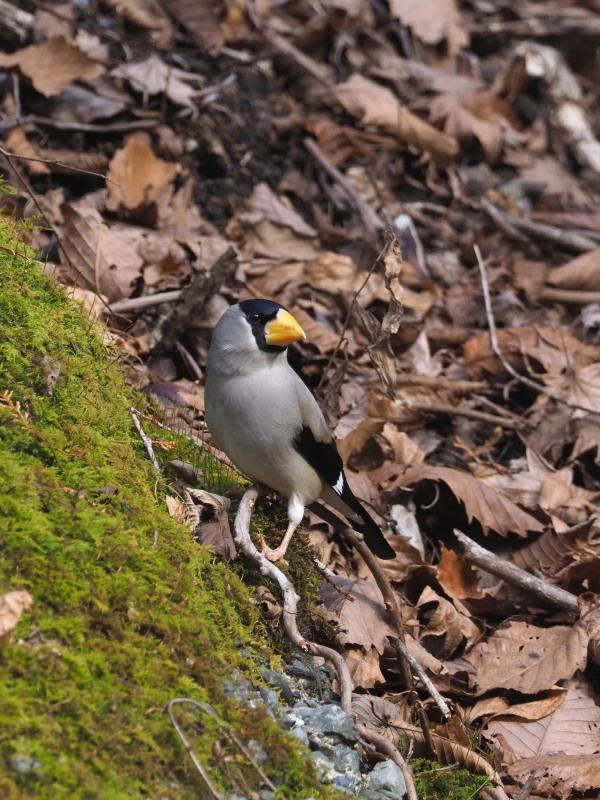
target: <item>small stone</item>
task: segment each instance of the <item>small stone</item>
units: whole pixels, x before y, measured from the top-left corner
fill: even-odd
[[[406,794],[406,786],[404,778],[400,769],[392,760],[387,760],[377,764],[373,769],[369,775],[369,786],[371,790],[378,791],[385,791],[389,793],[391,797],[403,798]]]
[[[255,761],[258,765],[265,763],[267,759],[267,753],[261,743],[255,740],[249,740],[247,744],[247,748]]]
[[[361,764],[361,759],[359,754],[354,748],[341,744],[333,748],[333,760],[337,770],[346,775],[352,774],[360,776]]]
[[[288,704],[292,704],[301,697],[300,692],[293,688],[283,675],[276,670],[268,669],[261,674],[264,681],[274,686],[281,694],[282,699]]]
[[[294,714],[304,720],[306,724],[318,732],[337,735],[349,742],[357,742],[360,738],[359,732],[354,722],[350,716],[338,706],[332,704],[328,704],[313,709],[309,708],[295,707]]]
[[[259,690],[262,701],[269,712],[275,714],[280,710],[279,694],[273,689],[264,687]]]

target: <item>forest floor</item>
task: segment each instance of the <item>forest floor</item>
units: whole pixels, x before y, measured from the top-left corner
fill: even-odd
[[[203,422],[203,380],[211,330],[228,304],[248,296],[271,297],[289,308],[308,334],[290,358],[316,393],[336,435],[353,489],[381,522],[398,556],[380,569],[399,599],[407,646],[453,711],[447,721],[419,683],[420,701],[408,690],[393,642],[398,633],[370,569],[315,517],[306,537],[335,575],[322,591],[323,609],[340,630],[335,643],[344,655],[354,689],[373,701],[354,710],[361,720],[439,764],[465,766],[490,777],[498,797],[571,798],[596,796],[600,790],[600,606],[600,225],[599,6],[597,0],[526,2],[432,0],[256,2],[252,0],[106,0],[98,5],[3,1],[0,23],[0,165],[14,194],[5,194],[4,210],[17,218],[38,258],[107,329],[126,366],[128,380],[176,427],[211,443]]]

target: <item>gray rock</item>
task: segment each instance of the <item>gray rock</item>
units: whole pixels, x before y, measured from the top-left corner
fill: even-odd
[[[267,710],[275,716],[277,715],[280,709],[280,702],[278,693],[273,689],[264,687],[260,689],[260,696]]]
[[[357,742],[360,738],[359,732],[354,722],[350,716],[337,705],[329,704],[315,708],[295,707],[294,713],[315,731],[327,734],[334,734],[349,742]]]
[[[350,775],[342,774],[335,777],[333,781],[333,784],[336,788],[341,789],[354,794],[358,789],[362,781],[361,775]]]
[[[299,691],[291,686],[289,681],[279,672],[275,670],[269,669],[262,673],[263,680],[278,689],[281,694],[282,699],[288,704],[293,704],[296,700],[300,699],[301,695]]]
[[[373,769],[369,775],[367,784],[368,788],[377,793],[386,792],[390,798],[403,798],[406,794],[406,785],[401,771],[397,765],[391,760],[387,760],[377,764]]]
[[[267,760],[267,753],[261,743],[255,740],[249,740],[247,744],[247,748],[257,764],[264,764]]]
[[[332,755],[333,761],[337,770],[344,774],[353,774],[359,776],[361,768],[361,759],[359,753],[351,747],[339,743],[333,750]]]

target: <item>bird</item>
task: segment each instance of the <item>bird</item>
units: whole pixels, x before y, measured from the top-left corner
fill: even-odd
[[[351,491],[335,441],[313,394],[289,364],[287,348],[291,343],[306,339],[303,329],[290,312],[277,302],[266,299],[247,299],[229,307],[216,323],[208,355],[205,394],[205,421],[212,436],[238,470],[254,482],[262,484],[286,498],[289,524],[281,543],[276,549],[264,548],[263,553],[271,562],[283,558],[293,534],[302,521],[306,508],[319,499],[343,515],[353,529],[363,534],[365,543],[374,554],[383,559],[393,559],[396,554],[376,523]]]

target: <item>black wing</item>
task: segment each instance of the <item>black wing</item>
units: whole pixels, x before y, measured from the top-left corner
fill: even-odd
[[[379,527],[352,492],[348,484],[344,473],[342,460],[333,441],[329,442],[317,441],[310,427],[304,425],[293,441],[297,450],[315,470],[324,482],[331,486],[341,499],[360,519],[362,524],[350,519],[351,526],[364,535],[365,543],[374,554],[383,559],[390,559],[395,557],[396,553],[385,539]]]

